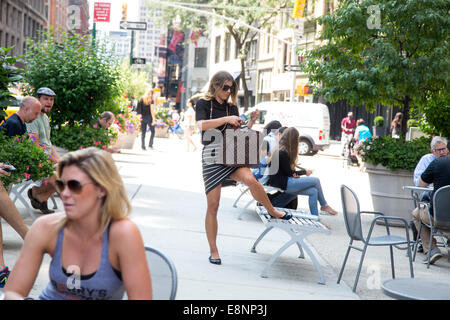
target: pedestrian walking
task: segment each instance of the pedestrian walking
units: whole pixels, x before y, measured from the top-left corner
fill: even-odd
[[[147,125],[149,127],[151,134],[148,147],[153,150],[153,144],[155,133],[155,128],[156,120],[154,108],[155,101],[154,94],[154,89],[149,89],[143,97],[139,101],[137,107],[137,113],[142,115],[141,124],[141,140],[142,138],[141,148],[146,151],[145,137],[147,129]]]
[[[216,242],[218,229],[217,215],[220,199],[222,184],[227,178],[243,183],[249,187],[251,193],[255,200],[261,203],[267,210],[269,214],[276,218],[290,219],[293,214],[278,211],[273,207],[262,186],[255,178],[249,168],[245,167],[233,167],[223,164],[215,163],[211,150],[207,146],[214,141],[209,140],[208,136],[223,135],[228,124],[238,127],[241,125],[242,119],[240,119],[237,104],[237,96],[238,92],[237,85],[231,74],[225,71],[219,71],[211,78],[209,88],[204,98],[197,101],[196,106],[196,119],[202,135],[202,143],[204,147],[202,151],[202,162],[203,176],[207,201],[207,208],[205,220],[206,233],[210,249],[210,253],[209,262],[215,264],[222,264]],[[251,128],[259,115],[259,112],[254,112],[247,126]]]
[[[390,129],[392,138],[399,138],[402,131],[402,125],[403,115],[401,112],[397,112],[395,116],[392,122],[391,121],[391,125]]]
[[[197,148],[191,137],[195,127],[195,111],[194,106],[195,104],[193,99],[189,99],[187,103],[187,108],[185,112],[184,111],[183,127],[185,135],[187,150],[188,153],[190,151],[190,147],[192,144],[194,153],[197,149]]]
[[[353,118],[353,113],[349,111],[347,117],[343,118],[341,121],[341,140],[342,152],[342,156],[346,157],[349,151],[349,145],[353,137],[353,133],[356,126],[356,122]]]

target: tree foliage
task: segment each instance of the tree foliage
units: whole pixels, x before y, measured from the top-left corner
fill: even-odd
[[[96,117],[102,112],[108,110],[114,113],[120,112],[123,106],[122,102],[122,83],[119,64],[112,52],[108,50],[104,44],[97,43],[93,46],[88,36],[71,35],[64,33],[51,32],[43,33],[42,40],[28,42],[28,50],[25,57],[25,68],[24,79],[28,83],[27,94],[34,94],[39,87],[49,87],[56,93],[55,102],[50,118],[51,125],[61,125],[67,121],[71,124],[81,120],[86,120]]]
[[[20,82],[22,79],[21,70],[14,65],[18,59],[9,55],[8,52],[12,50],[13,47],[6,48],[0,47],[0,123],[5,119],[7,115],[4,110],[8,107],[13,98],[9,88],[16,83]]]
[[[309,74],[309,79],[315,86],[315,93],[332,102],[344,99],[353,105],[365,104],[368,110],[374,110],[377,103],[390,106],[395,105],[401,107],[404,115],[402,128],[406,131],[406,124],[411,106],[419,105],[424,102],[427,95],[442,91],[448,96],[449,66],[449,0],[367,0],[363,1],[351,0],[343,0],[333,13],[316,19],[324,28],[321,37],[323,44],[306,53],[306,59],[302,66],[303,70]],[[372,6],[379,8],[380,16],[379,28],[368,28],[373,22]]]

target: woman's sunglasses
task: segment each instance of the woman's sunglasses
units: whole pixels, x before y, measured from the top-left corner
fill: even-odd
[[[66,186],[68,187],[71,192],[77,194],[81,193],[83,186],[87,184],[94,184],[94,182],[87,182],[83,184],[80,182],[76,180],[71,180],[67,181],[67,182],[60,179],[55,180],[55,186],[58,193],[62,193]]]
[[[224,85],[222,88],[223,91],[227,92],[229,89],[231,93],[234,93],[235,89],[235,86],[234,85],[230,86],[228,85]]]

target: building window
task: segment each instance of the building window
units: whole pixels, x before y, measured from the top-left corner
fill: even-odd
[[[231,35],[228,33],[227,32],[225,39],[225,59],[223,60],[227,61],[230,60],[231,46]]]
[[[215,39],[215,63],[219,63],[220,59],[220,46],[221,36],[217,36]]]
[[[194,67],[199,68],[206,68],[207,54],[207,48],[195,48],[195,54]]]

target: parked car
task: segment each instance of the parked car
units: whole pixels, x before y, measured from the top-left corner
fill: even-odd
[[[329,146],[330,119],[328,107],[325,104],[315,103],[289,102],[262,102],[249,109],[246,115],[248,118],[250,113],[256,109],[260,110],[260,116],[252,129],[262,130],[266,124],[273,120],[279,120],[283,126],[294,127],[300,132],[299,154],[304,155],[314,155],[320,150],[326,150]]]
[[[20,102],[22,101],[23,97],[21,96],[13,96],[13,97],[8,105],[7,109],[5,111],[7,115],[5,119],[7,118],[18,111],[19,109]],[[4,121],[1,121],[0,124],[1,126],[1,123]]]

